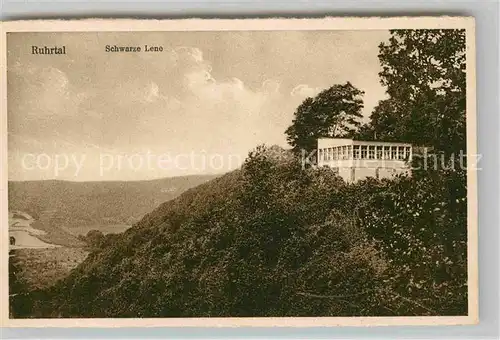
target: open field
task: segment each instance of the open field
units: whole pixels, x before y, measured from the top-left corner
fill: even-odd
[[[71,270],[84,261],[88,254],[86,250],[79,248],[56,247],[58,248],[36,249],[19,249],[11,250],[9,260],[11,268],[15,268],[15,272],[10,274],[15,276],[15,280],[19,287],[30,290],[46,288],[53,285],[54,283],[68,275]],[[11,286],[10,294],[15,293],[16,287]]]
[[[85,246],[85,244],[81,241],[74,235],[70,233],[65,230],[55,221],[50,218],[50,217],[40,213],[40,220],[38,220],[33,223],[33,227],[37,229],[41,230],[45,232],[45,234],[37,236],[40,240],[45,242],[62,246],[67,247],[76,247],[76,248]]]
[[[97,230],[101,231],[104,235],[109,234],[116,234],[121,233],[125,231],[131,227],[130,225],[116,224],[112,224],[110,225],[84,225],[80,226],[62,227],[65,231],[75,236],[86,236],[89,231],[93,230]]]

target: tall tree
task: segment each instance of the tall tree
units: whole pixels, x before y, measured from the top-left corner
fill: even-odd
[[[352,135],[356,129],[360,124],[359,120],[362,116],[361,110],[363,107],[362,97],[364,92],[356,88],[349,82],[342,84],[337,84],[321,92],[314,98],[308,97],[303,102],[296,110],[292,124],[285,132],[287,140],[295,152],[302,150],[309,152],[315,149],[317,139],[323,137],[343,137]]]
[[[381,139],[406,141],[434,147],[438,150],[448,153],[465,149],[466,131],[465,123],[466,89],[465,30],[392,30],[389,42],[380,44],[379,58],[382,68],[380,75],[382,84],[387,87],[389,99],[381,101],[372,113],[370,125]]]

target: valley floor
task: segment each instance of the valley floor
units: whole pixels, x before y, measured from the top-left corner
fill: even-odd
[[[10,286],[10,294],[14,294],[32,290],[46,288],[68,275],[70,271],[84,261],[89,252],[82,248],[54,247],[56,248],[34,249],[15,249],[10,251],[9,261],[11,269],[15,269],[10,274],[12,280]]]
[[[74,236],[51,224],[36,220],[27,213],[20,211],[9,212],[9,236],[10,240],[9,251],[9,295],[13,296],[35,290],[49,287],[68,275],[70,271],[84,261],[89,252],[85,249],[85,243],[79,240]]]

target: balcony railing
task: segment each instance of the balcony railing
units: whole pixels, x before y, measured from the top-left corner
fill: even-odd
[[[392,160],[407,161],[411,159],[412,153],[412,146],[392,146],[370,145],[348,145],[346,146],[341,146],[319,149],[318,154],[319,160],[325,162],[341,160],[357,160],[361,159],[366,160],[375,160],[379,159],[384,160]]]

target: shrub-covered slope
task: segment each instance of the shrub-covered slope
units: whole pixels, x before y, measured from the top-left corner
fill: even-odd
[[[99,248],[65,279],[49,290],[36,292],[13,303],[16,316],[75,317],[306,316],[400,315],[457,315],[467,313],[466,276],[466,224],[465,179],[462,171],[417,172],[413,176],[381,181],[370,179],[349,186],[327,169],[302,169],[300,163],[289,154],[276,148],[259,147],[251,154],[242,168],[189,190],[174,200],[164,203],[123,234],[106,236]]]

